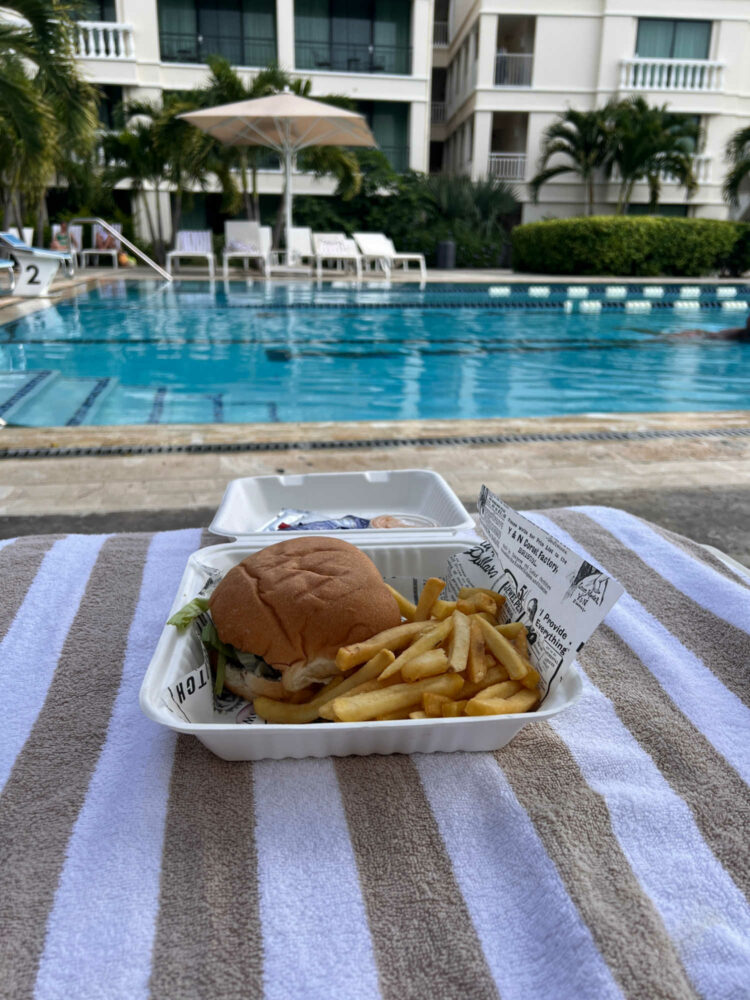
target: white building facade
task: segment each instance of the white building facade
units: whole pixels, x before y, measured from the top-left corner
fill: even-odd
[[[523,221],[580,214],[585,191],[571,174],[544,185],[537,205],[531,202],[526,185],[536,171],[544,130],[567,107],[590,110],[612,98],[640,94],[651,103],[696,116],[705,135],[696,155],[697,192],[688,203],[683,189],[664,177],[661,203],[668,213],[715,218],[730,217],[720,192],[726,169],[724,150],[729,135],[750,122],[750,0],[505,0],[101,0],[90,3],[90,20],[79,22],[78,54],[84,73],[102,89],[109,100],[159,99],[165,91],[190,89],[206,81],[205,56],[222,53],[248,78],[271,62],[312,81],[312,96],[344,94],[354,99],[395,168],[498,176],[512,184],[521,200]],[[295,179],[295,192],[330,194],[333,184],[304,175]],[[596,189],[596,211],[613,211],[617,184],[601,182]],[[261,195],[281,193],[281,172],[270,168],[259,177]],[[635,190],[633,203],[645,206],[649,197],[643,185]],[[170,204],[164,195],[160,207],[168,230]],[[750,198],[746,198],[739,215],[750,211]]]
[[[456,0],[438,5],[433,68],[433,139],[443,142],[442,168],[477,178],[493,173],[514,185],[523,203],[523,221],[580,214],[584,205],[584,189],[571,173],[554,179],[541,188],[538,205],[532,203],[525,184],[536,174],[545,129],[568,107],[587,111],[604,105],[608,99],[640,95],[650,103],[697,117],[705,137],[694,158],[698,189],[690,200],[672,178],[663,178],[660,209],[671,214],[724,219],[731,214],[720,193],[727,167],[723,152],[732,133],[750,123],[750,0],[528,0],[514,3],[507,0]],[[596,187],[596,212],[613,212],[618,185],[602,181]],[[645,184],[634,191],[634,209],[645,208],[649,199]],[[750,200],[747,196],[734,216],[748,214]]]

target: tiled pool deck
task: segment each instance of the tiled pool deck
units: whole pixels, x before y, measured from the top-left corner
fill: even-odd
[[[171,527],[184,520],[207,524],[229,478],[248,475],[370,469],[429,467],[442,474],[465,503],[472,505],[483,482],[517,507],[550,506],[562,503],[607,503],[623,507],[733,553],[747,564],[750,558],[750,411],[709,413],[601,414],[560,418],[350,423],[31,428],[0,428],[0,518],[9,532],[27,530],[28,519],[77,518],[80,529],[89,530],[115,511],[131,531],[153,527],[156,513],[171,514]],[[466,272],[431,272],[432,280],[510,281],[508,273]],[[0,322],[8,321],[38,304],[15,304],[0,311]],[[140,269],[127,277],[145,277]],[[528,282],[533,276],[511,276]]]

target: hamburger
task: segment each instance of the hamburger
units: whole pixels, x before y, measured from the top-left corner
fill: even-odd
[[[339,648],[368,638],[401,622],[399,607],[372,561],[352,544],[332,537],[304,537],[286,540],[253,553],[226,574],[207,601],[211,622],[207,635],[214,657],[221,652],[225,660],[223,683],[232,692],[250,700],[259,695],[288,700],[341,672],[334,661]]]

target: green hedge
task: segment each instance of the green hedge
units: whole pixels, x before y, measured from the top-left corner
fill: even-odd
[[[725,272],[739,274],[750,267],[750,226],[721,220],[651,217],[599,216],[545,221],[518,226],[512,231],[513,267],[516,271],[550,274],[642,276],[693,276]]]

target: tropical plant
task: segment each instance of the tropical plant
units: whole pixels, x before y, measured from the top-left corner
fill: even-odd
[[[429,176],[414,171],[398,174],[393,170],[384,154],[377,150],[355,150],[363,180],[360,192],[349,201],[316,197],[300,197],[296,200],[295,215],[298,222],[319,231],[342,230],[350,234],[357,231],[386,231],[400,250],[424,253],[430,262],[435,262],[438,242],[451,239],[456,244],[456,262],[459,267],[497,266],[507,242],[507,225],[519,207],[512,190],[496,179],[474,182],[465,177]]]
[[[529,184],[533,200],[537,203],[541,187],[550,180],[565,173],[578,174],[586,189],[586,215],[592,215],[594,208],[594,183],[597,172],[606,165],[610,155],[612,138],[612,105],[608,104],[604,108],[591,111],[580,111],[570,108],[547,128],[543,138],[542,150],[537,173]],[[557,161],[552,165],[548,165],[554,157]]]
[[[635,184],[644,181],[648,184],[650,198],[649,207],[653,211],[658,204],[663,176],[669,175],[685,187],[689,198],[697,187],[693,164],[693,155],[701,137],[701,129],[693,116],[668,111],[666,105],[650,107],[644,97],[634,97],[617,104],[612,110],[612,132],[610,153],[606,165],[606,171],[610,176],[615,166],[619,174],[620,182],[616,212],[621,215],[627,212]]]
[[[208,59],[210,78],[204,87],[185,96],[186,102],[192,101],[196,107],[208,107],[269,96],[287,89],[301,96],[309,96],[311,88],[310,79],[294,78],[274,64],[260,71],[247,87],[226,58],[215,56]],[[357,158],[352,152],[337,146],[307,148],[298,157],[298,167],[319,176],[332,175],[337,179],[337,194],[346,201],[358,192],[361,181]],[[243,201],[248,219],[260,219],[260,202],[258,188],[258,171],[269,150],[254,146],[224,146],[215,142],[215,154],[217,162],[223,164],[228,172],[233,169],[239,172]],[[352,102],[342,97],[320,97],[319,101],[350,107]],[[275,226],[275,243],[277,243],[283,220],[282,206],[285,200],[282,196]],[[248,185],[248,171],[252,182]]]
[[[514,269],[528,273],[570,275],[695,276],[726,271],[741,272],[747,264],[749,226],[722,220],[648,216],[640,217],[610,215],[595,217],[558,219],[516,226],[512,234]]]
[[[210,56],[207,60],[210,73],[207,83],[201,88],[184,95],[185,104],[192,104],[192,108],[205,108],[267,96],[281,91],[292,83],[289,75],[275,66],[269,66],[260,71],[247,87],[228,59],[218,56]],[[233,170],[239,173],[242,200],[248,220],[260,220],[260,204],[258,186],[258,170],[265,152],[257,147],[241,146],[228,146],[214,142],[215,163],[221,176],[228,182]],[[225,197],[231,202],[231,191],[225,188]],[[250,174],[250,184],[248,184],[248,170]]]
[[[223,170],[223,163],[216,158],[216,143],[207,135],[180,119],[181,114],[194,108],[194,104],[187,96],[165,93],[163,105],[147,101],[129,102],[124,109],[128,118],[149,122],[152,132],[152,138],[162,166],[163,179],[174,192],[174,207],[172,220],[173,232],[179,231],[181,223],[183,200],[196,186],[205,189],[210,173],[218,175],[229,194],[229,202],[234,204],[236,197],[233,181]]]
[[[95,89],[79,75],[74,54],[75,25],[71,17],[83,7],[82,0],[9,0],[3,3],[3,19],[0,23],[0,177],[5,213],[13,213],[19,226],[29,214],[36,213],[40,229],[45,215],[44,203],[47,187],[56,172],[62,170],[71,157],[85,157],[94,145],[97,121]]]
[[[726,157],[730,165],[730,169],[726,176],[723,187],[724,198],[734,207],[738,207],[741,186],[750,176],[750,126],[746,126],[732,134],[727,144],[726,151]]]
[[[126,127],[119,131],[110,133],[103,137],[102,146],[106,164],[104,171],[105,182],[112,187],[124,180],[129,181],[133,193],[145,195],[142,200],[154,253],[158,262],[163,263],[165,254],[165,245],[160,204],[160,194],[167,180],[168,170],[167,158],[159,140],[157,126],[144,115],[134,116],[128,115]],[[148,196],[145,192],[147,187],[153,188],[155,204],[153,210]],[[158,113],[158,108],[151,108],[155,117]],[[139,110],[146,110],[141,103]]]

